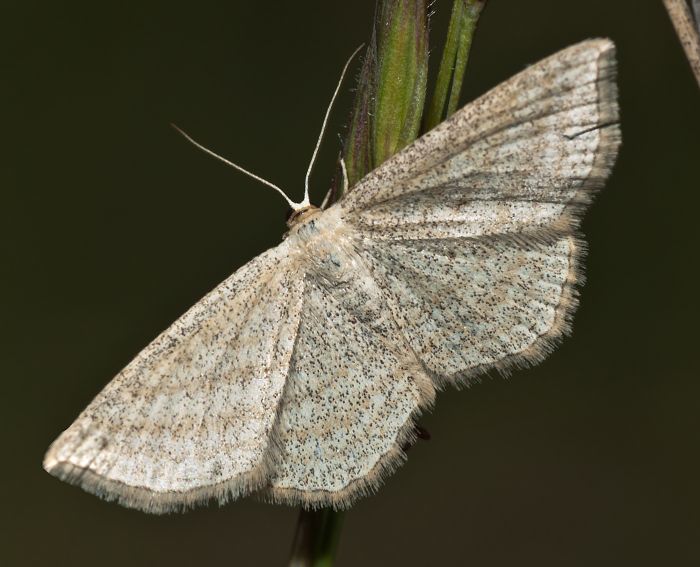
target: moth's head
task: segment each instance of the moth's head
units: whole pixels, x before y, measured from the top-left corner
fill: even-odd
[[[289,209],[287,213],[286,224],[290,229],[307,221],[321,212],[321,209],[312,205],[310,205],[297,209]]]

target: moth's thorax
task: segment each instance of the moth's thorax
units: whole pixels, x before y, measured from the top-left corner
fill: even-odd
[[[354,254],[354,243],[356,235],[352,228],[341,218],[342,209],[337,205],[325,211],[317,210],[292,227],[287,236],[292,242],[294,248],[306,257],[308,262],[314,267],[314,271],[325,278],[338,281],[344,279],[346,271],[351,263],[351,258]]]

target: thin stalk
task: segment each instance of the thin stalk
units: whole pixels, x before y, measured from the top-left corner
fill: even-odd
[[[378,166],[417,138],[419,134],[426,92],[428,61],[428,29],[427,0],[384,0],[379,15],[377,39],[378,52],[376,73],[373,124],[373,140],[374,166]]]
[[[700,33],[698,29],[698,22],[694,21],[689,5],[683,0],[663,0],[664,4],[672,22],[699,86],[700,86]],[[696,12],[696,16],[700,22],[700,15]],[[693,6],[697,7],[697,3]]]
[[[474,34],[480,16],[487,0],[454,0],[445,46],[443,51],[433,96],[427,111],[424,127],[425,132],[433,128],[456,111]]]
[[[344,514],[330,509],[312,510],[301,509],[299,515],[290,559],[289,567],[332,567],[337,550],[340,537]]]
[[[487,0],[466,0],[464,8],[462,12],[462,19],[460,29],[460,37],[454,67],[454,71],[445,119],[456,111],[470,52],[474,34],[481,12]]]

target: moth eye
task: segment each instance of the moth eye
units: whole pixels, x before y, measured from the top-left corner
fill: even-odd
[[[289,207],[287,211],[285,214],[285,221],[288,222],[293,214],[294,214],[294,209],[290,208]]]

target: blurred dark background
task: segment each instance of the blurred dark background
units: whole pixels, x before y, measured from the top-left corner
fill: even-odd
[[[248,499],[183,515],[151,516],[109,504],[49,476],[40,468],[44,449],[123,365],[190,305],[240,265],[281,239],[286,207],[277,194],[198,152],[170,129],[172,120],[211,148],[285,187],[297,200],[324,110],[346,57],[370,35],[374,1],[314,2],[11,2],[3,7],[1,187],[3,479],[2,565],[285,565],[296,521],[296,510]],[[700,94],[660,1],[491,1],[483,14],[466,79],[464,103],[541,58],[584,38],[608,35],[618,44],[623,146],[614,174],[583,223],[590,247],[585,287],[573,334],[544,364],[506,379],[488,379],[467,391],[443,393],[424,423],[434,439],[411,450],[409,461],[375,496],[361,501],[347,514],[337,565],[604,566],[700,565],[700,465],[698,458],[700,383],[697,367],[700,121]],[[315,202],[325,193],[352,95],[348,84],[344,90],[313,181]],[[452,2],[437,0],[434,5],[431,66],[436,68]]]

